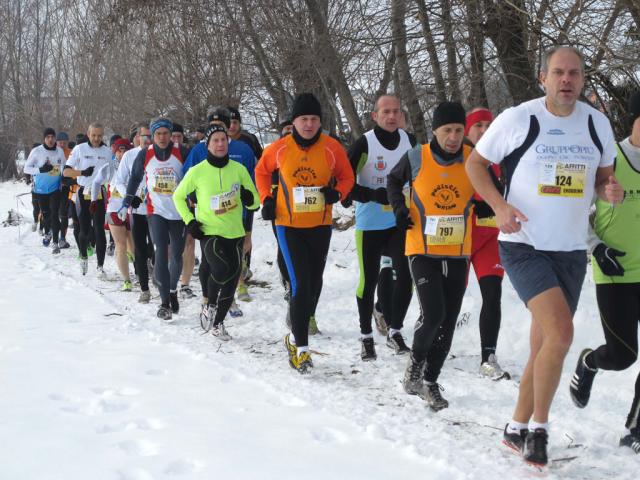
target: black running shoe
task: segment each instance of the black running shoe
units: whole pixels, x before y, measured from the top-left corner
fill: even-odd
[[[361,341],[361,359],[364,361],[373,361],[377,359],[377,355],[375,349],[374,342],[374,338],[363,338]]]
[[[640,428],[631,429],[631,432],[620,439],[619,445],[623,448],[623,446],[631,448],[636,454],[640,454]]]
[[[436,382],[430,383],[425,382],[426,388],[426,394],[425,399],[430,408],[435,412],[439,411],[449,406],[449,402],[442,396],[441,391],[444,391],[444,389],[441,385]]]
[[[586,356],[594,350],[592,350],[587,348],[582,351],[579,357],[575,371],[570,384],[570,395],[573,402],[577,407],[582,408],[587,407],[594,378],[598,370],[588,367],[584,361]]]
[[[523,459],[528,463],[532,465],[541,467],[547,465],[548,461],[547,451],[548,435],[546,430],[542,428],[538,428],[533,431],[529,431],[526,436],[523,451]]]
[[[400,332],[396,332],[392,335],[388,335],[386,343],[388,347],[393,349],[397,355],[402,355],[410,352],[410,348],[406,344]]]
[[[409,358],[402,382],[405,392],[411,395],[417,395],[422,396],[426,395],[424,382],[423,378],[426,365],[426,360],[418,361],[414,359],[413,354],[409,354]]]
[[[172,313],[170,309],[169,305],[161,305],[158,310],[157,313],[157,317],[165,321],[170,322],[172,321]]]
[[[174,314],[179,312],[179,305],[178,296],[177,292],[170,292],[170,304],[171,310]]]
[[[528,433],[528,429],[522,429],[517,433],[508,431],[508,423],[507,423],[504,430],[503,437],[503,444],[513,450],[519,454],[521,454],[523,450],[525,439]]]

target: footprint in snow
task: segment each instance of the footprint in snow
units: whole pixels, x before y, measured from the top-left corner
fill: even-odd
[[[200,461],[188,459],[178,459],[168,464],[164,471],[165,474],[170,475],[189,475],[201,471],[204,467],[204,463]]]
[[[328,427],[324,427],[316,430],[310,430],[310,436],[315,440],[321,443],[345,443],[349,440],[349,436],[345,433],[340,430]]]
[[[106,424],[96,428],[96,433],[101,434],[107,434],[138,430],[147,431],[157,431],[166,428],[166,423],[160,419],[150,418],[140,419],[127,421],[111,425]]]
[[[119,480],[154,480],[153,475],[147,471],[143,469],[137,468],[130,468],[132,469],[123,470],[118,472]]]
[[[144,439],[138,440],[129,440],[118,443],[117,446],[118,448],[131,455],[141,456],[145,457],[158,455],[159,451],[159,446],[151,441]]]

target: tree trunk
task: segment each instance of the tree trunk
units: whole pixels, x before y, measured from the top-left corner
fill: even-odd
[[[457,57],[456,48],[456,43],[453,34],[453,28],[451,14],[451,4],[450,0],[442,0],[442,17],[443,29],[447,58],[447,72],[450,95],[450,99],[453,101],[460,101],[461,97],[459,82]]]
[[[484,53],[484,35],[482,29],[482,17],[479,6],[478,0],[467,0],[466,5],[467,22],[469,39],[470,61],[471,70],[470,77],[470,90],[466,102],[471,108],[481,106],[488,107],[487,97],[484,80],[484,64],[485,60]]]
[[[417,140],[422,143],[427,143],[427,133],[425,128],[424,115],[419,104],[414,83],[412,79],[406,49],[406,28],[405,24],[406,4],[406,0],[391,0],[391,27],[394,40],[396,56],[396,67],[400,84],[399,87],[401,95],[404,99],[410,114],[411,120]]]
[[[314,29],[318,37],[320,50],[325,53],[325,59],[324,66],[333,82],[349,125],[354,136],[359,137],[364,131],[362,123],[342,68],[342,63],[332,43],[325,13],[316,0],[305,0]]]
[[[445,101],[447,98],[445,81],[442,72],[442,68],[438,56],[430,25],[427,9],[424,0],[416,0],[418,7],[418,17],[420,21],[430,61],[431,68],[435,86],[435,96],[438,103]]]
[[[487,14],[488,34],[496,47],[499,63],[504,73],[510,94],[515,104],[538,97],[542,93],[539,87],[534,68],[528,56],[527,48],[529,32],[527,28],[527,17],[522,13],[527,11],[523,0],[513,0],[508,2],[484,0],[485,10]]]

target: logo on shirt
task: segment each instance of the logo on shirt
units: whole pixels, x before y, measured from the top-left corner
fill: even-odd
[[[640,200],[640,190],[636,189],[630,189],[624,191],[624,200]]]
[[[384,156],[377,156],[376,160],[374,164],[374,168],[379,171],[382,171],[386,169],[387,164],[384,160]]]
[[[563,130],[559,129],[551,129],[546,133],[549,135],[565,135],[565,133]]]
[[[309,167],[299,167],[293,172],[292,176],[295,178],[297,186],[307,186],[312,185],[313,181],[318,177],[314,169]]]
[[[591,146],[577,145],[576,144],[570,145],[552,145],[538,144],[535,149],[536,153],[541,154],[565,155],[570,154],[575,154],[573,155],[582,154],[593,155],[595,152],[595,147]]]
[[[434,198],[434,202],[437,207],[443,210],[448,210],[452,209],[456,207],[456,200],[460,198],[460,193],[458,189],[455,185],[451,184],[440,184],[435,187],[431,194]]]

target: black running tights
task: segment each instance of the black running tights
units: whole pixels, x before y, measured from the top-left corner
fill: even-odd
[[[78,238],[79,242],[80,257],[87,258],[87,248],[90,243],[92,229],[95,236],[97,262],[98,266],[103,266],[106,253],[106,236],[104,228],[105,216],[105,207],[104,200],[97,200],[97,211],[92,215],[88,209],[91,203],[90,199],[85,199],[83,194],[84,188],[82,187],[78,190],[79,214],[79,219],[80,229]]]
[[[479,320],[479,325],[481,345],[481,362],[486,362],[490,354],[495,354],[501,322],[501,311],[502,277],[498,276],[486,276],[479,279],[479,283],[482,299],[482,305]]]
[[[596,284],[596,295],[606,343],[595,350],[594,361],[597,367],[602,369],[619,371],[628,368],[636,361],[638,353],[638,323],[640,319],[640,283],[631,283],[627,284]],[[640,411],[640,373],[635,382],[635,394],[626,424],[629,429],[638,427],[638,419]]]
[[[457,320],[466,288],[467,264],[467,258],[442,259],[420,255],[409,256],[409,263],[420,306],[420,315],[416,323],[412,351],[415,361],[427,360],[427,367],[425,371],[425,381],[436,382],[450,348]]]
[[[203,257],[207,262],[209,274],[207,288],[208,304],[217,306],[216,315],[214,321],[214,326],[222,323],[233,301],[239,277],[242,271],[242,261],[244,237],[229,239],[218,236],[207,236],[201,242]]]

